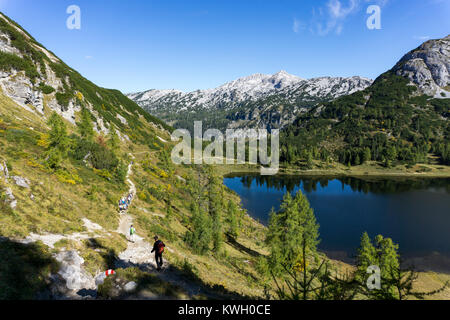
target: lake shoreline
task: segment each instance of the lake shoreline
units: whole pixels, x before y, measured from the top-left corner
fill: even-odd
[[[348,177],[363,178],[368,177],[391,178],[400,178],[404,177],[411,178],[450,178],[450,166],[426,165],[431,171],[425,171],[421,172],[413,171],[405,171],[409,169],[382,168],[373,166],[360,166],[349,168],[321,169],[316,169],[306,170],[290,168],[285,167],[281,167],[276,176],[312,176],[343,177]],[[234,174],[260,174],[260,167],[246,164],[248,165],[218,165],[214,166],[223,177]],[[424,167],[425,165],[418,165]]]
[[[432,272],[444,275],[450,275],[450,258],[437,252],[433,252],[427,255],[410,257],[403,257],[404,261],[401,263],[404,268],[412,267],[416,271],[422,273]],[[337,251],[321,250],[319,249],[318,251],[332,261],[337,263],[342,264],[350,268],[356,268],[356,258],[349,257],[346,252]]]

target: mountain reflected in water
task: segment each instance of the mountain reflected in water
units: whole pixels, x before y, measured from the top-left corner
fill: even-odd
[[[403,257],[421,266],[423,261],[438,260],[439,270],[450,270],[450,179],[419,178],[392,178],[316,177],[284,176],[263,176],[248,174],[227,176],[223,182],[241,197],[243,206],[253,218],[267,225],[271,208],[277,210],[286,191],[292,193],[302,190],[308,198],[320,225],[321,242],[319,248],[335,258],[349,262],[355,255],[362,233],[367,231],[372,238],[378,234],[390,237],[400,245],[400,251]]]

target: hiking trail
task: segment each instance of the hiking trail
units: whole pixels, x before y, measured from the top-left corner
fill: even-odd
[[[143,271],[153,274],[157,276],[164,281],[180,287],[191,297],[199,294],[203,294],[212,297],[216,295],[200,285],[186,279],[185,275],[170,266],[169,262],[164,257],[163,262],[162,271],[157,271],[156,267],[155,254],[151,253],[153,245],[149,243],[143,238],[138,235],[139,229],[134,236],[134,243],[130,239],[129,233],[130,227],[133,223],[133,217],[127,212],[132,204],[133,200],[137,193],[136,187],[131,180],[133,162],[128,165],[127,182],[130,186],[129,193],[133,195],[131,202],[127,210],[121,214],[117,232],[126,236],[128,243],[127,249],[118,255],[118,259],[115,264],[115,268],[122,268],[137,267]],[[155,299],[154,295],[148,295],[144,292],[140,292],[130,295],[135,299]],[[166,246],[167,252],[175,252],[167,246]],[[158,214],[148,213],[157,216],[165,217]],[[130,155],[134,160],[134,155]]]

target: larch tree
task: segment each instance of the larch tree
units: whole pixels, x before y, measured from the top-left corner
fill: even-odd
[[[94,137],[94,129],[90,112],[85,108],[83,108],[81,114],[81,119],[79,123],[77,124],[78,126],[78,131],[82,139],[89,141],[93,141]]]
[[[306,197],[300,190],[293,199],[289,192],[284,197],[283,201],[278,212],[271,211],[270,219],[266,241],[270,247],[269,266],[276,273],[283,271],[281,266],[291,269],[301,260],[303,255],[314,256],[317,252],[317,246],[319,242],[319,226],[314,215],[313,211]],[[300,261],[301,263],[306,264],[306,261]]]

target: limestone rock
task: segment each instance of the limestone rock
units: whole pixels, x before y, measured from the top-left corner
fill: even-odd
[[[133,281],[130,282],[129,282],[124,286],[124,290],[127,292],[131,292],[135,290],[137,287],[137,283]]]
[[[398,75],[409,78],[413,83],[417,85],[422,92],[426,94],[437,98],[450,97],[450,35],[444,38],[435,40],[430,40],[422,44],[421,46],[405,55],[396,65],[392,70]]]
[[[70,290],[92,289],[96,289],[94,278],[85,271],[82,267],[84,260],[77,252],[72,250],[73,251],[65,251],[59,252],[56,256],[56,260],[61,263],[61,268],[58,273],[66,282],[66,287]]]
[[[5,192],[8,199],[9,204],[10,202],[10,206],[13,210],[14,209],[17,207],[17,200],[16,200],[14,195],[11,189],[10,188],[6,188]]]
[[[21,187],[29,189],[30,187],[29,185],[30,183],[28,179],[18,176],[14,176],[12,177],[16,184],[17,185]]]

